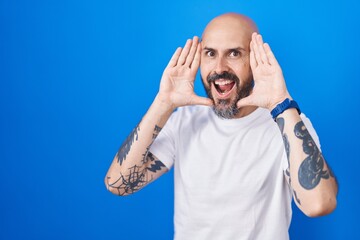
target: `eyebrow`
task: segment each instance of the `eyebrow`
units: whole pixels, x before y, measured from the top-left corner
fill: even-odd
[[[234,48],[226,49],[226,51],[235,51],[233,50],[241,51],[245,51],[246,53],[246,49],[245,49],[241,47],[238,47]],[[214,49],[206,46],[202,49],[204,50],[213,51],[217,51]]]

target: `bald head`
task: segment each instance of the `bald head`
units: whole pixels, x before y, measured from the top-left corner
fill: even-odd
[[[236,105],[239,100],[249,95],[253,86],[253,79],[250,64],[250,45],[252,33],[258,31],[256,24],[249,18],[243,15],[234,13],[227,13],[214,18],[206,27],[202,36],[201,46],[202,50],[201,55],[200,72],[205,89],[208,95],[214,102],[214,110],[217,115],[223,118],[231,118],[238,117],[242,114]]]
[[[202,38],[203,41],[213,37],[217,35],[217,38],[235,37],[241,38],[249,42],[251,41],[251,36],[253,32],[258,32],[258,29],[254,21],[248,17],[244,15],[236,13],[226,13],[215,18],[211,21],[209,23],[206,27],[203,33]]]

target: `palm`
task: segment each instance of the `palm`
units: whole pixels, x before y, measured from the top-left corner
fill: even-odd
[[[174,102],[178,106],[184,105],[188,105],[186,100],[191,98],[194,94],[194,84],[192,79],[195,79],[196,71],[194,75],[190,68],[180,67],[180,69],[177,67],[171,67],[166,69],[165,69],[162,80],[161,79],[160,91],[164,93],[168,94],[171,99],[171,102]]]
[[[160,89],[159,94],[169,102],[173,107],[177,107],[181,106],[198,104],[205,105],[211,105],[212,103],[210,99],[204,98],[197,96],[194,92],[194,82],[196,75],[200,62],[200,47],[198,43],[198,38],[196,37],[192,40],[188,40],[184,48],[185,49],[178,48],[171,59],[163,74],[160,85]]]
[[[277,103],[281,102],[284,98],[289,97],[282,72],[282,71],[279,65],[268,44],[264,44],[260,35],[254,33],[250,45],[251,50],[250,55],[250,63],[253,74],[255,85],[252,93],[250,96],[239,101],[238,106],[253,105],[262,107],[267,108],[271,110]]]

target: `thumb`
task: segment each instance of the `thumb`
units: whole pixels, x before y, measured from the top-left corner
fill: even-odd
[[[210,98],[200,97],[196,95],[193,95],[190,100],[190,105],[199,105],[212,106],[213,104],[213,100],[209,99]]]
[[[237,107],[239,108],[247,106],[254,105],[253,96],[250,95],[250,96],[244,98],[239,100],[237,103]]]

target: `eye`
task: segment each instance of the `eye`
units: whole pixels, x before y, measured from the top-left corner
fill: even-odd
[[[210,50],[209,50],[205,52],[206,56],[210,57],[214,57],[215,56],[215,52]]]
[[[229,56],[232,57],[237,57],[241,55],[241,53],[239,52],[240,51],[234,50],[230,52]]]

